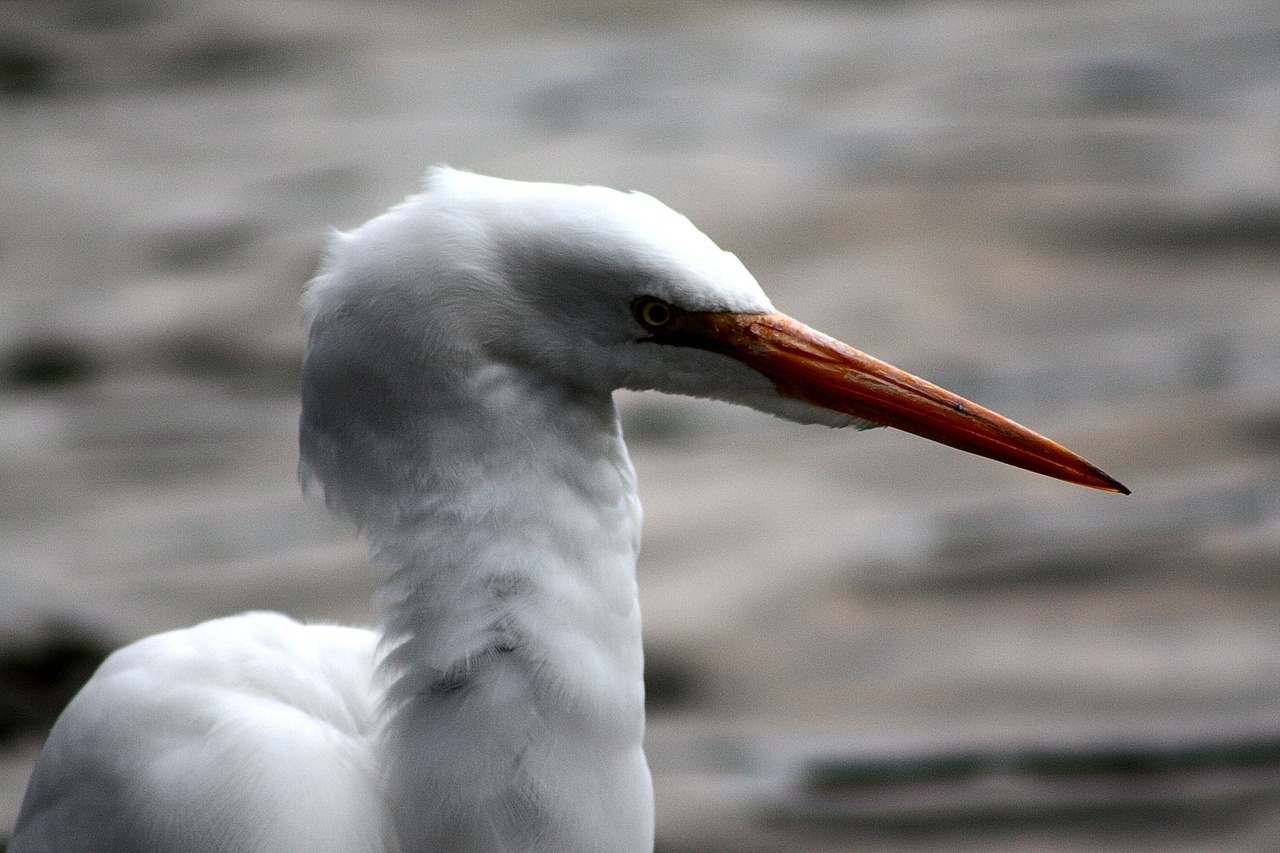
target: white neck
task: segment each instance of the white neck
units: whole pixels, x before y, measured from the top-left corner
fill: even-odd
[[[333,494],[335,483],[326,482],[332,501],[360,506],[358,516],[374,541],[377,562],[388,574],[381,591],[390,677],[385,756],[403,851],[648,851],[653,844],[652,786],[642,750],[644,720],[640,616],[634,579],[641,517],[632,472],[611,398],[535,382],[514,370],[493,366],[462,373],[461,387],[415,388],[409,400],[382,401],[414,415],[383,431],[392,453],[401,453],[379,485],[368,473],[357,480],[363,493],[382,491],[379,499]]]

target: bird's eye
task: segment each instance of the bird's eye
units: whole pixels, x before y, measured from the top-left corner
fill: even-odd
[[[633,304],[633,311],[640,324],[649,329],[658,329],[669,325],[675,320],[675,313],[672,307],[663,301],[650,297],[642,297]]]

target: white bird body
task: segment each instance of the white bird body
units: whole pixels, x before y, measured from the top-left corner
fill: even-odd
[[[332,257],[307,294],[311,331],[303,378],[302,477],[323,487],[329,505],[352,518],[368,536],[381,577],[381,632],[301,625],[272,613],[230,617],[143,640],[111,656],[54,726],[25,801],[10,851],[196,851],[471,851],[646,851],[653,847],[653,794],[644,752],[643,664],[635,572],[642,514],[611,394],[616,388],[655,389],[741,402],[798,421],[833,425],[885,423],[1075,482],[1116,490],[1124,488],[1056,444],[778,315],[749,272],[683,218],[649,197],[596,188],[510,182],[441,169],[432,173],[428,190],[335,241]]]
[[[392,851],[390,818],[382,797],[377,749],[379,709],[375,662],[377,635],[372,631],[329,626],[305,626],[279,614],[254,613],[220,619],[146,638],[113,653],[64,712],[48,738],[24,802],[22,820],[10,850],[66,851],[179,851],[267,850],[289,853],[320,850]]]

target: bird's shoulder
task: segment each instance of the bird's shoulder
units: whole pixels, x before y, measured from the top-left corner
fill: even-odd
[[[376,748],[379,691],[376,678],[377,635],[365,630],[299,623],[278,614],[250,613],[147,637],[112,653],[59,718],[38,761],[15,834],[13,850],[121,851],[202,850],[385,850],[386,810],[379,791]]]
[[[100,700],[151,703],[205,702],[210,698],[223,701],[278,701],[327,719],[340,728],[355,732],[376,715],[375,663],[378,636],[370,630],[329,625],[301,623],[279,613],[253,612],[211,620],[186,628],[151,635],[122,648],[108,657],[85,689],[104,693]]]

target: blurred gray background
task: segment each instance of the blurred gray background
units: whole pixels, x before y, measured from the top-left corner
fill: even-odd
[[[356,536],[300,495],[294,476],[301,293],[331,228],[353,227],[415,189],[425,166],[438,162],[507,177],[599,183],[648,191],[682,212],[751,268],[781,310],[1063,441],[1133,488],[1128,499],[1067,486],[884,430],[862,435],[786,424],[731,407],[639,394],[620,398],[648,517],[641,572],[650,672],[650,738],[662,851],[1280,850],[1280,14],[1275,0],[731,2],[410,2],[406,0],[1,0],[0,38],[0,836],[10,823],[49,719],[106,650],[144,634],[254,607],[369,624],[372,579]]]

